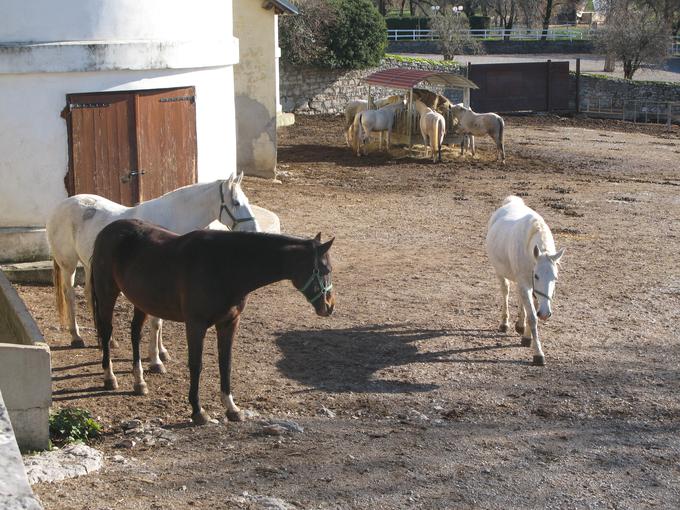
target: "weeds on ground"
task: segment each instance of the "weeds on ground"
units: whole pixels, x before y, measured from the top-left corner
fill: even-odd
[[[50,438],[53,443],[60,445],[79,442],[86,443],[91,440],[100,438],[102,430],[102,425],[95,420],[87,410],[77,408],[67,407],[60,410],[50,415],[49,424]]]

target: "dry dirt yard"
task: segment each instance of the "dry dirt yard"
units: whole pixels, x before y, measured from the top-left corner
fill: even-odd
[[[321,319],[287,281],[252,293],[235,348],[233,382],[235,399],[251,415],[246,422],[189,427],[188,374],[182,324],[166,323],[164,338],[173,356],[166,375],[148,374],[149,396],[133,396],[129,340],[130,306],[119,303],[115,334],[123,343],[114,355],[120,390],[105,393],[94,335],[80,291],[80,316],[90,348],[70,350],[68,335],[58,327],[50,287],[19,288],[53,349],[54,407],[75,406],[87,409],[105,425],[105,437],[95,445],[108,456],[104,469],[87,477],[33,487],[47,510],[275,508],[273,497],[296,509],[513,508],[680,508],[680,256],[680,132],[613,122],[543,117],[507,119],[507,165],[495,163],[490,141],[481,141],[477,160],[448,150],[442,165],[397,150],[357,159],[344,146],[339,117],[297,118],[297,124],[280,132],[280,183],[246,178],[245,189],[252,201],[279,213],[286,234],[336,236],[332,253],[337,304],[334,316]],[[543,215],[552,228],[558,247],[566,247],[552,320],[540,325],[547,366],[531,366],[531,350],[521,347],[518,335],[498,333],[501,297],[483,245],[488,216],[510,192],[518,194]],[[162,425],[175,435],[170,445],[137,443],[132,449],[115,447],[125,437],[120,423],[134,418]],[[215,339],[212,331],[206,344],[201,391],[207,411],[221,418]],[[294,420],[305,432],[271,436],[263,433],[263,420]]]

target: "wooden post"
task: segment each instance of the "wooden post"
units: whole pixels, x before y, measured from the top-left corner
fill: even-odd
[[[667,110],[667,120],[666,124],[668,132],[669,131],[671,131],[672,127],[672,103],[668,101]]]
[[[407,126],[409,145],[409,153],[411,153],[412,147],[412,118],[413,112],[412,114],[413,96],[413,88],[411,87],[409,94],[409,103],[407,106]]]
[[[576,83],[575,102],[576,100],[575,108],[576,114],[580,113],[580,58],[576,58]]]
[[[550,86],[550,78],[551,64],[551,60],[549,59],[547,60],[546,75],[546,111],[550,112],[551,110],[550,91],[551,93]]]
[[[469,88],[465,88],[464,90],[464,94],[463,103],[465,107],[470,108],[471,106],[471,89]],[[466,77],[469,81],[470,78],[471,70],[471,62],[468,61],[466,71]]]

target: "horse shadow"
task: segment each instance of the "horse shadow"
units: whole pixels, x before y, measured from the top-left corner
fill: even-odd
[[[422,162],[422,160],[414,156],[400,154],[403,151],[393,151],[378,150],[377,145],[370,145],[368,154],[358,157],[349,147],[327,146],[308,144],[298,145],[278,148],[278,155],[279,159],[288,163],[330,163],[347,167],[386,166],[392,164],[398,159],[400,163],[417,162]]]
[[[283,375],[313,388],[338,393],[350,392],[361,393],[377,392],[386,393],[412,393],[427,392],[437,389],[437,385],[388,378],[394,367],[418,363],[510,363],[522,365],[525,361],[500,360],[492,356],[488,358],[466,357],[467,354],[519,347],[519,344],[497,344],[499,333],[493,330],[463,329],[452,330],[438,329],[413,329],[403,325],[373,325],[361,327],[329,330],[299,330],[284,332],[277,338],[276,342],[284,356],[276,365]],[[416,342],[444,337],[456,336],[491,342],[487,345],[478,345],[440,351],[420,352]]]

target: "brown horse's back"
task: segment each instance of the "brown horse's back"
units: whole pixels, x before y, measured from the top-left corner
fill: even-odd
[[[139,308],[149,314],[163,319],[183,321],[181,303],[178,297],[177,280],[168,278],[168,273],[175,273],[181,270],[176,250],[168,250],[169,245],[176,244],[180,236],[169,231],[139,220],[119,220],[106,226],[96,239],[92,260],[92,270],[93,288],[101,299],[103,293],[108,294],[122,292]],[[144,281],[134,277],[135,274],[144,274]]]

